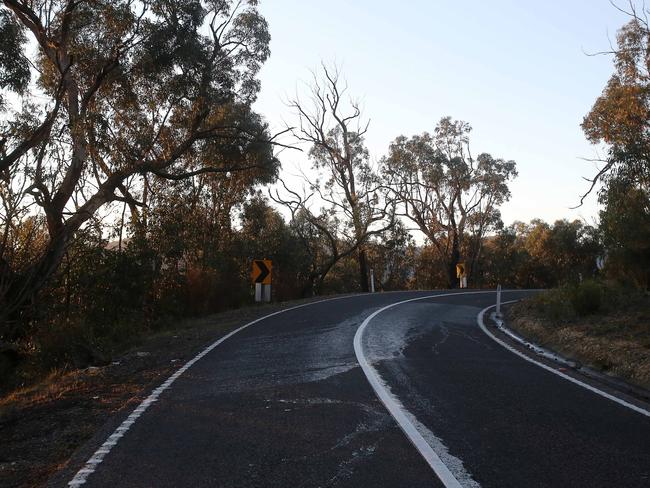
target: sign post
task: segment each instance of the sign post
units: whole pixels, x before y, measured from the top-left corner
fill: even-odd
[[[456,265],[456,269],[457,277],[459,280],[459,284],[460,288],[467,288],[467,276],[466,267],[465,263],[457,263]]]
[[[261,260],[254,260],[253,263],[251,277],[252,281],[255,285],[255,302],[271,302],[272,263],[272,261],[265,259]]]
[[[370,283],[371,293],[374,293],[375,291],[375,290],[374,269],[370,269]]]

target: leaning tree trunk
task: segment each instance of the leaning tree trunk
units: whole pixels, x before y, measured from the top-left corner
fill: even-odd
[[[38,261],[21,273],[13,272],[10,268],[6,271],[1,270],[4,276],[0,276],[0,282],[5,284],[0,291],[0,335],[12,335],[15,339],[21,335],[20,324],[29,305],[55,274],[62,262],[67,249],[80,227],[94,215],[98,208],[113,200],[115,188],[124,180],[122,174],[116,173],[71,217],[63,224],[63,207],[50,206],[46,211],[50,239],[46,249]]]
[[[10,270],[5,270],[8,276],[0,276],[0,281],[4,281],[6,285],[0,292],[0,305],[0,334],[10,340],[15,340],[21,335],[20,324],[30,304],[35,298],[38,292],[42,290],[60,266],[71,238],[70,233],[64,229],[51,239],[46,250],[37,263],[20,273],[14,273]]]

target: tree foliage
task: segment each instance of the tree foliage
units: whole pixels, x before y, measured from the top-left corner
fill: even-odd
[[[621,282],[633,285],[642,289],[650,289],[650,197],[649,193],[635,185],[627,183],[624,178],[610,178],[607,188],[601,194],[600,199],[604,206],[600,213],[600,228],[607,254],[606,268],[609,275]]]
[[[629,13],[630,21],[620,29],[617,35],[617,45],[613,52],[614,72],[589,113],[585,116],[582,127],[589,140],[594,143],[603,143],[607,145],[607,158],[601,161],[602,166],[591,182],[590,192],[599,181],[603,184],[598,198],[604,207],[600,213],[602,233],[608,259],[607,269],[611,276],[643,288],[650,286],[650,76],[650,30],[647,22],[646,9],[641,12],[631,3]]]
[[[617,47],[614,53],[614,71],[606,86],[583,121],[582,127],[588,139],[593,143],[604,143],[608,145],[608,158],[602,162],[603,166],[592,180],[592,189],[599,180],[607,184],[607,177],[616,178],[618,174],[625,174],[629,183],[641,185],[647,189],[650,187],[650,127],[650,59],[647,55],[650,45],[650,31],[645,20],[632,11],[632,19],[620,29],[617,35]]]
[[[390,146],[388,155],[382,162],[382,172],[388,195],[400,208],[400,214],[414,223],[436,248],[446,265],[449,286],[454,286],[456,279],[455,265],[462,259],[467,260],[470,266],[475,265],[480,257],[483,239],[486,233],[499,227],[501,222],[499,206],[510,198],[508,183],[517,175],[515,162],[497,159],[486,153],[473,157],[470,149],[469,136],[471,129],[468,123],[445,117],[437,125],[433,134],[425,133],[408,138],[400,135]]]
[[[22,94],[28,86],[30,79],[30,71],[28,62],[23,53],[23,47],[26,42],[26,38],[23,26],[6,10],[0,9],[0,91],[0,110],[3,109],[6,101],[4,91],[10,91],[18,94]]]
[[[484,258],[481,263],[480,270],[482,285],[491,287],[501,284],[506,287],[521,288],[549,288],[593,278],[598,274],[597,259],[602,252],[602,245],[596,228],[578,221],[558,220],[551,225],[536,218],[528,224],[517,222],[502,229],[494,235],[486,238]]]
[[[0,250],[0,322],[16,318],[57,269],[77,232],[114,201],[128,204],[135,221],[140,217],[139,208],[147,205],[147,186],[154,179],[175,181],[211,173],[231,173],[252,170],[265,171],[271,179],[278,169],[265,122],[250,109],[259,88],[256,73],[269,54],[269,35],[266,22],[257,10],[257,2],[205,1],[194,0],[134,2],[127,0],[90,2],[5,0],[0,10],[0,32],[4,35],[16,34],[0,47],[0,82],[15,91],[24,90],[27,79],[23,61],[31,54],[22,36],[24,31],[38,48],[29,61],[37,74],[35,86],[23,97],[22,107],[8,111],[0,124],[0,191],[5,209]],[[13,240],[27,208],[42,218],[46,244],[22,269],[9,255],[7,242]]]

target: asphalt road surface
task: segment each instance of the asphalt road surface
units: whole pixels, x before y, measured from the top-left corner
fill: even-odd
[[[650,487],[650,418],[569,382],[513,354],[489,338],[477,325],[477,314],[495,301],[495,293],[454,294],[407,302],[382,311],[367,323],[360,341],[363,356],[377,373],[383,388],[452,476],[452,482],[441,480],[376,395],[356,357],[353,342],[356,331],[368,316],[391,303],[436,294],[432,292],[406,292],[355,296],[317,303],[267,317],[227,339],[189,367],[116,437],[110,450],[105,449],[76,480],[86,487],[420,487],[457,486],[514,487]],[[520,299],[530,292],[504,292],[504,300]],[[102,442],[83,448],[92,455]]]

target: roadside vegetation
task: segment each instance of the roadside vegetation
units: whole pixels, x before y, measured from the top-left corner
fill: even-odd
[[[508,312],[508,325],[532,341],[589,367],[650,390],[650,297],[647,293],[631,288],[624,288],[618,285],[592,281],[586,281],[580,284],[553,289],[514,305]]]
[[[601,168],[590,183],[589,193],[599,185],[598,197],[602,207],[597,235],[602,254],[597,280],[585,280],[578,284],[567,281],[562,287],[546,292],[515,307],[512,313],[513,325],[530,338],[603,371],[650,389],[650,138],[647,127],[650,122],[650,64],[646,54],[650,46],[650,33],[646,9],[636,10],[634,3],[628,3],[630,21],[618,31],[616,45],[609,54],[613,56],[615,70],[602,93],[584,119],[582,127],[588,139],[595,144],[604,144],[607,148],[607,156],[598,162]]]

